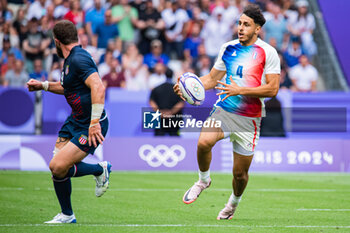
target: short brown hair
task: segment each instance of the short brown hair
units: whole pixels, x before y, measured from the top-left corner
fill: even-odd
[[[58,22],[57,22],[54,27],[53,30],[53,34],[55,38],[65,45],[78,42],[78,39],[77,30],[75,26],[71,21],[66,20],[62,20]]]

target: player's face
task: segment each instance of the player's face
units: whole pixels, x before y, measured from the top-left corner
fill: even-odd
[[[54,39],[56,48],[57,55],[61,58],[65,58],[64,57],[61,46],[60,47],[60,42],[56,39]]]
[[[238,38],[241,44],[246,45],[250,45],[253,39],[253,37],[257,36],[259,32],[261,27],[259,25],[255,24],[253,19],[244,14],[243,13],[239,20],[238,25]]]

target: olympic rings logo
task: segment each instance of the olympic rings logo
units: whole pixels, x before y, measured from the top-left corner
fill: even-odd
[[[192,82],[191,85],[193,89],[193,91],[194,91],[196,96],[198,97],[200,94],[199,84],[194,82]]]
[[[162,165],[166,167],[173,167],[175,166],[181,161],[185,158],[186,152],[184,148],[182,146],[178,145],[174,145],[169,148],[169,147],[163,144],[158,145],[155,147],[149,144],[144,144],[146,145],[142,145],[139,149],[139,155],[141,159],[145,161],[152,167],[158,167]]]

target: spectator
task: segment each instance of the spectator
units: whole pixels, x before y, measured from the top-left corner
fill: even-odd
[[[182,111],[184,107],[185,103],[175,94],[173,90],[172,76],[172,72],[169,68],[166,75],[166,82],[154,88],[151,93],[149,103],[154,111],[160,110],[161,114],[162,122],[164,118],[169,118],[175,123],[182,119]],[[161,128],[155,130],[155,136],[164,136],[167,134],[170,136],[179,136],[179,127],[177,123],[175,128],[172,126],[168,128]]]
[[[100,77],[103,77],[110,72],[110,69],[113,58],[113,51],[109,50],[107,50],[104,56],[104,62],[98,65],[98,69]]]
[[[46,15],[45,15],[47,18],[48,23],[53,30],[53,27],[55,23],[55,19],[54,14],[55,6],[53,5],[48,5],[46,8]]]
[[[18,12],[23,9],[27,7],[25,3],[27,3],[27,1],[25,0],[7,0],[2,2],[7,2],[7,8],[9,12],[11,12],[13,18],[12,19],[17,17]]]
[[[52,68],[48,78],[48,81],[52,81],[55,82],[60,81],[61,75],[63,68],[64,64],[64,60],[62,59],[57,61],[52,64]]]
[[[294,4],[294,0],[283,0],[281,8],[282,12],[282,13],[286,19],[289,19],[290,15],[294,14],[294,11],[298,10],[297,9]]]
[[[143,57],[139,52],[135,44],[131,43],[127,45],[126,53],[122,55],[122,65],[125,72],[124,71],[126,82],[126,89],[134,91],[145,90],[147,89],[147,83],[146,79],[148,75],[147,66],[143,64]]]
[[[38,20],[34,17],[29,23],[29,29],[30,29],[27,35],[27,37],[23,42],[23,47],[25,54],[26,58],[25,63],[26,71],[30,73],[34,72],[33,71],[33,64],[34,60],[39,59],[43,60],[44,56],[44,52],[48,47],[51,41],[50,39],[45,36],[42,32],[38,30]]]
[[[23,69],[23,62],[20,60],[16,60],[15,63],[14,69],[12,70],[8,70],[5,75],[5,77],[4,86],[15,87],[25,87],[26,84],[28,80],[28,75]]]
[[[54,21],[50,21],[47,15],[46,15],[42,17],[40,21],[41,21],[40,28],[42,33],[48,38],[52,38],[53,36],[53,28],[55,23]],[[54,45],[53,43],[52,45]]]
[[[28,30],[27,26],[27,22],[28,22],[26,18],[25,17],[25,11],[22,9],[20,9],[17,14],[17,16],[14,22],[13,23],[13,27],[16,31],[19,39],[19,48],[23,49],[22,48],[22,45],[25,38]]]
[[[8,56],[11,52],[15,57],[16,59],[23,60],[23,57],[20,50],[15,47],[13,48],[11,48],[10,40],[8,38],[4,38],[2,43],[3,45],[1,50],[0,48],[0,66],[6,64],[7,64],[8,60]]]
[[[3,45],[2,43],[4,39],[8,40],[10,43],[11,47],[19,47],[19,38],[15,29],[12,27],[10,22],[7,22],[2,25],[2,29],[0,32],[0,49],[2,49]]]
[[[121,63],[122,52],[121,54],[122,47],[122,43],[118,36],[117,38],[113,39],[111,39],[108,41],[107,50],[109,50],[113,51],[113,57],[118,59]],[[131,41],[130,43],[132,43]]]
[[[140,15],[144,10],[145,12],[147,1],[149,0],[132,0],[134,1],[129,1],[130,6],[136,9],[138,13],[139,17]]]
[[[289,30],[293,36],[300,36],[303,46],[305,49],[308,56],[312,56],[317,52],[317,48],[312,35],[313,31],[315,28],[315,21],[314,16],[310,13],[308,11],[308,2],[305,0],[299,0],[297,3],[298,11],[293,14],[291,14],[288,21],[289,21]]]
[[[135,33],[134,28],[137,24],[138,17],[138,13],[136,9],[128,5],[128,0],[120,0],[120,4],[113,6],[112,9],[113,22],[118,24],[118,28],[120,33],[120,38],[123,42],[123,47],[124,49],[126,45],[125,42],[131,42],[135,40]]]
[[[199,77],[206,75],[210,73],[211,66],[211,62],[209,57],[207,55],[204,55],[200,56],[196,65],[196,73],[197,73]]]
[[[94,0],[94,7],[87,12],[85,17],[86,29],[88,35],[89,35],[91,39],[95,33],[96,35],[96,30],[98,26],[99,25],[105,22],[105,10],[102,6],[101,4],[101,0]]]
[[[163,63],[157,63],[154,68],[153,72],[151,74],[148,79],[148,83],[147,85],[149,89],[152,89],[166,82],[166,78],[167,79],[165,74],[166,70],[166,68]]]
[[[93,10],[93,8],[95,4],[95,0],[80,0],[80,4],[83,11],[86,12],[90,11],[92,8]],[[102,0],[101,2],[100,0],[100,4],[106,9],[107,9],[109,8],[105,6],[106,4],[106,0]]]
[[[190,36],[185,40],[184,49],[184,55],[185,59],[191,61],[195,61],[198,57],[198,46],[202,43],[202,39],[200,36],[200,30],[201,32],[200,24],[196,22],[196,23],[193,24],[192,28],[192,32]]]
[[[185,34],[185,38],[190,37],[192,33],[194,24],[198,24],[200,25],[200,29],[202,29],[206,20],[207,20],[208,16],[207,14],[202,12],[200,8],[198,6],[194,5],[192,9],[192,16],[191,20],[184,25],[185,29],[184,30]]]
[[[222,15],[223,21],[227,24],[232,28],[236,26],[236,22],[237,22],[240,15],[237,7],[231,4],[232,1],[228,0],[222,0],[222,6],[224,10],[223,13],[223,17]]]
[[[287,38],[287,22],[283,15],[282,15],[280,6],[276,4],[271,4],[272,18],[266,21],[266,23],[264,26],[265,37],[264,40],[268,42],[269,42],[271,38],[275,38],[277,46],[276,49],[279,50],[283,50],[283,45]]]
[[[79,35],[79,40],[82,47],[84,49],[90,53],[96,63],[100,62],[99,61],[100,56],[99,55],[96,47],[91,45],[89,45],[89,39],[87,34],[83,34]]]
[[[230,27],[230,25],[226,24],[227,23],[223,21],[222,17],[224,10],[222,7],[216,7],[213,12],[212,14],[204,26],[204,27],[201,33],[201,37],[203,38],[204,42],[205,49],[207,53],[207,54],[210,58],[212,63],[214,62],[219,52],[220,46],[219,48],[218,44],[223,44],[232,39],[232,31]]]
[[[303,50],[301,45],[301,41],[299,37],[291,37],[291,42],[289,46],[288,46],[286,50],[283,54],[283,56],[285,60],[288,67],[292,67],[298,64],[299,63],[299,59],[301,55],[305,54],[304,50]]]
[[[36,59],[34,62],[34,72],[29,74],[29,76],[31,79],[35,79],[41,81],[46,81],[48,79],[48,75],[46,71],[43,68],[42,60],[40,59]]]
[[[30,3],[27,13],[27,20],[32,20],[33,18],[37,18],[35,19],[40,20],[42,16],[44,16],[46,13],[46,3],[47,5],[49,4],[45,2],[47,1],[45,0],[35,0],[31,5]]]
[[[211,1],[209,0],[202,0],[200,1],[199,2],[199,6],[203,13],[207,15],[209,18],[210,12],[211,14],[210,5]]]
[[[100,49],[106,49],[108,44],[108,41],[117,37],[119,34],[117,26],[113,23],[112,18],[112,14],[111,10],[107,10],[105,13],[105,17],[104,22],[99,25],[96,29],[96,33],[94,36],[94,41],[93,45]]]
[[[12,70],[14,69],[15,65],[16,59],[14,54],[10,52],[7,56],[7,63],[2,63],[0,62],[0,79],[1,77],[0,83],[3,84],[4,82],[4,78],[7,71]]]
[[[290,77],[293,83],[293,85],[292,90],[296,91],[305,92],[316,91],[316,84],[318,77],[318,73],[316,69],[309,63],[308,58],[306,55],[302,55],[299,59],[300,64],[297,65],[290,69]]]
[[[106,88],[111,87],[118,87],[125,88],[125,79],[124,72],[122,69],[122,67],[119,62],[118,59],[114,58],[113,57],[111,64],[111,68],[109,73],[104,76],[103,75],[102,81]]]
[[[78,29],[83,28],[85,17],[84,11],[81,9],[79,0],[71,0],[69,6],[70,4],[70,10],[64,15],[64,19],[68,20],[75,24],[76,28]]]
[[[165,37],[166,41],[165,46],[165,53],[170,57],[174,52],[174,59],[183,59],[184,32],[184,25],[189,19],[187,12],[183,9],[179,8],[177,1],[173,0],[171,4],[171,8],[166,8],[168,9],[163,10],[161,14],[166,26],[165,33]]]
[[[153,40],[151,43],[151,53],[145,55],[144,60],[144,64],[146,64],[152,73],[152,70],[155,66],[157,63],[161,63],[165,65],[167,65],[169,61],[169,57],[166,54],[162,53],[162,42],[159,40]]]
[[[140,39],[138,45],[139,50],[141,54],[146,54],[150,52],[150,45],[151,41],[157,39],[161,39],[161,35],[162,31],[165,27],[165,24],[161,17],[161,14],[153,7],[153,3],[152,0],[147,0],[146,3],[146,7],[144,10],[140,12],[139,19],[137,25],[138,29],[140,29]]]
[[[0,1],[0,25],[4,24],[5,22],[9,22],[11,21],[13,16],[12,15],[11,11],[8,9],[7,5],[7,1]]]
[[[291,88],[293,84],[290,78],[289,77],[288,71],[288,67],[284,59],[283,60],[283,56],[280,52],[279,54],[279,56],[281,63],[280,61],[281,66],[280,83],[280,90],[290,89]]]
[[[112,56],[120,61],[121,61],[121,57],[122,55],[120,51],[121,51],[121,39],[120,41],[118,37],[116,40],[112,39],[109,40],[108,43],[106,51],[110,51],[112,52]],[[104,62],[105,60],[105,56],[106,52],[99,48],[98,53],[100,56],[101,52],[103,53],[100,57],[99,61],[98,63],[100,64]]]
[[[55,7],[53,15],[54,13],[54,18],[59,19],[63,18],[67,13],[68,13],[70,4],[69,5],[69,0],[57,0],[59,1],[55,1]]]

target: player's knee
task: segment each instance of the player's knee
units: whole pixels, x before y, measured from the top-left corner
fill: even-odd
[[[67,171],[67,166],[65,164],[58,162],[55,161],[51,161],[49,165],[49,167],[53,176],[55,176],[61,178],[65,176]]]
[[[242,170],[234,170],[233,173],[234,179],[238,181],[243,181],[248,179],[248,173]]]
[[[200,138],[198,142],[197,148],[199,149],[197,150],[205,150],[203,151],[211,150],[211,149],[215,144],[216,143],[211,141],[211,140],[203,138]]]

